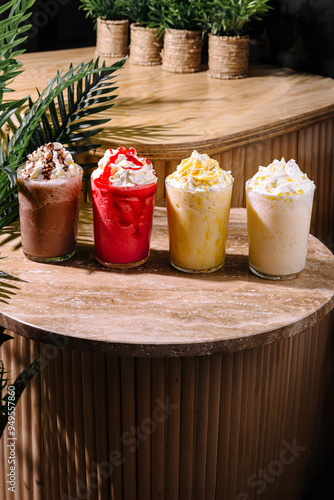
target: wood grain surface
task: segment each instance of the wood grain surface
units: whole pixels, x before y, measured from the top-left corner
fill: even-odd
[[[295,72],[289,69],[264,66],[250,68],[249,77],[241,80],[227,81],[216,80],[208,77],[206,71],[193,74],[172,74],[164,71],[159,67],[141,67],[132,65],[127,61],[124,68],[117,72],[118,98],[115,102],[115,107],[101,115],[111,118],[100,138],[104,148],[117,145],[138,146],[140,150],[151,158],[180,158],[196,147],[210,154],[231,148],[296,130],[333,116],[334,110],[334,83],[332,79]],[[68,67],[71,61],[75,64],[95,58],[93,47],[52,52],[31,53],[21,56],[26,71],[16,79],[13,86],[20,97],[29,93],[36,95],[36,87],[42,90],[57,71]],[[117,59],[106,59],[106,63],[114,63]]]

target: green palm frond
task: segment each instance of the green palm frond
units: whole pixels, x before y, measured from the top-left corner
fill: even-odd
[[[99,59],[73,67],[72,64],[66,72],[58,73],[41,93],[35,102],[29,101],[29,107],[15,133],[0,145],[0,228],[16,220],[18,213],[18,203],[15,185],[15,171],[26,155],[47,142],[60,142],[70,146],[71,153],[87,151],[95,146],[91,144],[77,144],[101,132],[100,126],[110,120],[106,119],[97,119],[92,116],[111,107],[116,96],[112,94],[117,88],[114,83],[115,72],[123,66],[125,59],[109,67],[103,65],[99,68]]]
[[[25,41],[27,37],[23,35],[31,28],[29,24],[23,24],[29,17],[32,14],[26,11],[34,4],[35,0],[10,0],[0,7],[0,15],[6,14],[7,18],[0,20],[0,103],[2,103],[3,93],[12,91],[8,86],[13,79],[21,73],[22,64],[15,59],[22,54],[23,50],[16,50],[16,47]],[[4,111],[0,107],[0,112]]]
[[[96,134],[103,129],[95,127],[109,121],[108,119],[98,120],[89,117],[107,109],[112,106],[116,95],[111,95],[117,88],[113,82],[115,77],[114,73],[124,65],[125,59],[109,67],[99,67],[99,58],[94,62],[82,63],[74,68],[71,64],[69,71],[58,73],[55,77],[39,95],[35,103],[30,100],[29,109],[23,117],[22,122],[16,132],[10,139],[8,144],[9,154],[5,156],[3,144],[0,149],[0,163],[19,163],[23,157],[37,147],[49,141],[58,141],[67,144],[78,142]],[[90,131],[82,132],[82,130],[89,127]]]
[[[48,113],[44,112],[32,138],[36,143],[41,135],[45,142],[53,141],[55,136],[59,142],[72,146],[72,152],[77,152],[77,148],[74,144],[87,139],[102,130],[100,126],[109,121],[108,119],[99,119],[91,117],[113,106],[112,100],[117,96],[110,94],[117,89],[112,82],[111,70],[107,71],[102,69],[92,75],[92,78],[84,78],[68,86],[66,90],[67,98],[66,100],[63,91],[57,96],[58,108],[57,110],[53,100],[49,107]],[[59,74],[56,77],[48,86],[46,93],[52,92],[52,86],[58,88],[64,77]],[[84,150],[86,146],[79,145],[80,153]],[[71,67],[67,75],[77,71]],[[94,69],[98,69],[98,60],[95,60]],[[91,149],[92,145],[88,145],[86,149]],[[118,64],[115,70],[121,66]],[[89,64],[93,64],[92,60]]]
[[[13,384],[11,384],[14,388],[13,392],[15,393],[15,401],[12,402],[10,409],[13,411],[17,404],[24,390],[29,383],[32,379],[40,370],[40,358],[35,358],[31,364],[20,373]],[[8,391],[0,402],[0,439],[2,436],[5,428],[8,423],[9,414],[8,409]],[[2,362],[0,362],[0,377],[2,381],[2,390],[4,390],[8,383],[8,379],[4,378],[6,373]]]
[[[26,102],[27,98],[3,101],[4,94],[13,91],[8,86],[18,75],[22,73],[22,64],[16,58],[24,51],[15,48],[27,38],[22,35],[29,29],[30,25],[21,25],[28,19],[30,15],[27,11],[33,4],[35,0],[10,0],[0,7],[0,15],[5,15],[8,17],[0,21],[0,132],[0,139],[2,144],[6,145],[8,134],[8,128],[12,130],[13,118],[18,113],[20,109]],[[0,176],[0,183],[3,179],[2,174]]]
[[[14,133],[15,133],[18,128],[22,122],[24,114],[23,112],[23,108],[21,106],[20,109],[16,110],[14,113],[10,113],[8,118],[4,123],[2,128],[0,128],[0,143],[1,143]]]

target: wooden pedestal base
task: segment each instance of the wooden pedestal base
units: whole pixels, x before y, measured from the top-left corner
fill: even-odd
[[[244,500],[260,498],[264,500],[300,500],[325,461],[333,443],[333,400],[334,370],[332,362],[333,348],[333,314],[323,319],[319,325],[296,336],[260,347],[232,353],[198,357],[147,359],[119,357],[67,350],[41,344],[42,371],[23,395],[16,412],[16,469],[17,497],[21,500],[109,499],[118,500],[150,499],[183,500],[191,499]],[[14,341],[6,343],[4,362],[14,376],[22,364],[28,364],[37,345],[17,335]],[[2,478],[9,472],[7,440],[9,436],[5,434],[1,442],[0,459]],[[2,500],[11,500],[12,494],[2,482],[0,493]]]

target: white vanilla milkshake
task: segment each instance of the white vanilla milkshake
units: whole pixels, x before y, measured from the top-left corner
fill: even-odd
[[[249,247],[249,261],[250,269],[256,274],[269,279],[291,279],[299,275],[305,267],[310,223],[315,185],[300,169],[293,159],[286,163],[283,157],[281,161],[275,160],[267,167],[259,167],[259,171],[246,183],[246,194]]]

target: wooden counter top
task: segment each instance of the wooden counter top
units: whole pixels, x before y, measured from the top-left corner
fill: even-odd
[[[164,179],[175,170],[182,159],[189,156],[194,149],[208,154],[215,158],[225,170],[231,170],[234,180],[232,207],[245,207],[245,182],[254,175],[260,165],[267,165],[277,158],[294,159],[317,187],[311,227],[311,232],[331,248],[334,240],[334,201],[330,181],[334,167],[334,80],[319,76],[296,72],[289,69],[266,66],[250,66],[249,77],[239,80],[219,80],[208,77],[206,70],[191,74],[176,74],[163,71],[160,66],[148,67],[136,66],[127,61],[124,67],[116,73],[117,97],[114,101],[114,107],[103,113],[103,117],[111,119],[101,134],[91,140],[102,145],[90,154],[78,155],[75,160],[79,163],[96,163],[108,147],[129,146],[136,147],[138,153],[151,159],[158,176],[157,200],[165,199]],[[18,97],[29,94],[36,95],[36,88],[44,89],[49,78],[53,78],[57,71],[95,58],[94,47],[60,51],[23,54],[20,58],[24,64],[25,72],[12,83]],[[82,201],[90,201],[90,187],[86,182]],[[108,59],[107,64],[117,61]]]
[[[334,81],[329,78],[295,72],[289,69],[266,66],[250,67],[249,78],[227,81],[208,78],[206,70],[192,74],[176,74],[163,71],[160,66],[144,67],[133,65],[127,60],[125,67],[119,71],[116,80],[119,87],[114,107],[101,115],[112,119],[99,139],[103,145],[97,154],[102,154],[107,147],[123,145],[134,146],[152,159],[159,158],[167,159],[183,157],[196,148],[211,154],[278,136],[284,133],[292,132],[334,116]],[[17,92],[17,96],[23,96],[29,93],[36,96],[36,86],[40,91],[45,87],[49,78],[53,78],[58,70],[68,67],[71,61],[75,64],[95,58],[94,47],[53,52],[30,53],[20,57],[26,71],[16,79],[13,85]],[[107,64],[117,59],[106,59]]]
[[[226,261],[222,270],[208,275],[188,275],[177,271],[169,265],[166,208],[156,208],[150,258],[145,265],[134,270],[116,271],[104,268],[95,261],[94,256],[91,208],[87,205],[82,209],[77,253],[74,258],[60,264],[43,264],[31,262],[25,258],[20,247],[20,235],[17,226],[3,230],[0,239],[2,260],[0,267],[16,279],[0,278],[0,323],[16,333],[43,342],[54,343],[64,347],[130,356],[167,356],[198,355],[239,350],[268,343],[297,334],[314,325],[334,307],[334,255],[314,237],[310,237],[307,266],[302,275],[296,280],[280,283],[263,280],[252,275],[248,269],[245,209],[232,209],[231,213]]]

